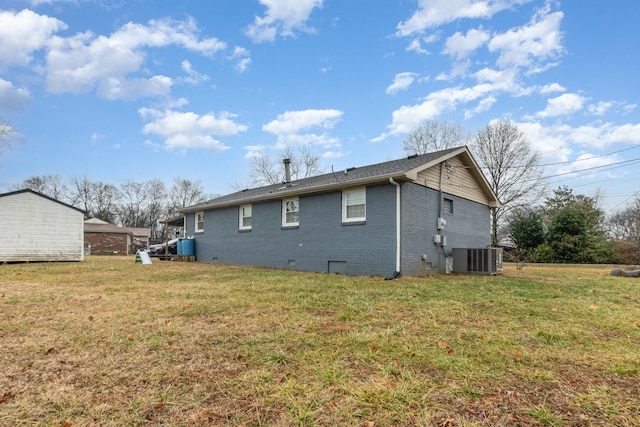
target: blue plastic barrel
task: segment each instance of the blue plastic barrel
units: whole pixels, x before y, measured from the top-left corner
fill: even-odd
[[[186,240],[184,239],[178,239],[177,246],[177,255],[184,255],[183,252],[183,240]]]
[[[195,240],[193,239],[180,239],[179,244],[182,242],[182,246],[178,246],[178,250],[182,249],[182,253],[179,252],[180,255],[185,256],[194,256],[195,254]]]

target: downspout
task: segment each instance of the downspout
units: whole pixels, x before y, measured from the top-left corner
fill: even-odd
[[[443,166],[444,162],[441,162],[440,165],[439,187],[439,213],[438,217],[442,217],[443,213],[443,178],[444,168]]]
[[[391,176],[389,179],[390,183],[396,186],[396,266],[395,270],[394,277],[399,277],[400,273],[400,266],[401,258],[400,260],[401,252],[400,254],[401,244],[401,203],[401,189],[400,184],[395,181]]]
[[[440,165],[439,190],[439,207],[438,222],[443,216],[443,184],[444,166],[444,162],[441,162]],[[443,258],[445,265],[446,270],[446,255],[444,247],[440,244],[437,253],[438,251],[438,268],[439,272],[442,272],[441,258]],[[437,232],[440,236],[441,241],[442,243],[442,231],[439,226]],[[442,252],[442,255],[439,253]]]

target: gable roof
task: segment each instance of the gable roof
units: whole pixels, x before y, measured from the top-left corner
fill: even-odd
[[[28,189],[23,189],[15,191],[0,194],[0,197],[4,197],[11,196],[24,193],[30,193],[41,197],[57,203],[80,212],[84,214],[85,212],[84,210],[60,201],[54,198],[35,191],[27,188]]]
[[[102,224],[100,223],[84,222],[84,232],[97,233],[103,233],[126,234],[133,235],[133,233],[130,229],[117,226],[113,224],[107,223]]]
[[[472,166],[470,170],[482,188],[484,192],[488,194],[493,206],[499,207],[500,203],[465,145],[436,152],[419,155],[414,155],[404,158],[325,174],[293,181],[289,183],[275,184],[236,192],[178,210],[182,213],[191,213],[203,210],[289,197],[293,197],[305,194],[321,193],[353,186],[387,183],[391,177],[396,181],[409,181],[416,180],[418,172],[429,168],[453,157],[462,156]]]
[[[143,237],[148,238],[151,234],[150,228],[128,227],[121,227],[101,220],[96,218],[91,218],[84,221],[84,232],[97,233],[104,233],[127,234],[131,235],[134,237]]]

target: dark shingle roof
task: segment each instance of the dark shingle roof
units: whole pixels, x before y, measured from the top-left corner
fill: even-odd
[[[401,177],[409,171],[443,157],[447,158],[451,153],[466,149],[466,147],[456,147],[440,151],[419,155],[415,155],[404,158],[361,167],[357,167],[293,181],[288,184],[276,184],[244,190],[218,197],[202,203],[179,210],[184,213],[197,211],[203,208],[218,207],[242,203],[246,203],[307,193],[326,191],[338,187],[345,187],[351,185],[361,185],[378,181],[387,181],[391,177]]]

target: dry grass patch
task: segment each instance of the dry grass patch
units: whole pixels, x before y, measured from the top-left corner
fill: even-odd
[[[0,425],[86,426],[163,425],[181,426],[232,425],[492,426],[499,425],[640,425],[640,279],[608,277],[608,268],[542,267],[510,268],[499,277],[451,275],[385,281],[378,278],[351,277],[192,263],[157,262],[152,265],[133,264],[133,257],[89,257],[86,262],[1,265],[0,272]]]

